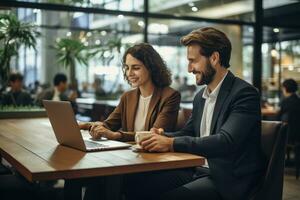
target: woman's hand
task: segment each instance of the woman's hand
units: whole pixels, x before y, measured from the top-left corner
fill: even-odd
[[[121,133],[119,132],[114,132],[108,129],[102,125],[96,125],[98,126],[93,126],[90,131],[90,136],[91,134],[92,138],[97,139],[101,139],[99,138],[104,137],[111,140],[117,140],[121,138]]]
[[[98,121],[99,122],[79,122],[78,125],[80,129],[85,130],[90,130],[94,127],[98,126],[103,125],[103,123]]]
[[[79,122],[78,125],[80,129],[85,130],[89,130],[89,129],[91,126],[92,122]]]

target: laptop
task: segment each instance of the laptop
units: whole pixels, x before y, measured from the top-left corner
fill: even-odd
[[[84,151],[95,151],[110,150],[127,148],[131,146],[130,144],[112,140],[103,139],[99,141],[95,141],[91,140],[83,139],[80,129],[77,122],[70,102],[66,101],[57,101],[43,100],[43,104],[45,108],[57,140],[59,144],[77,149]]]

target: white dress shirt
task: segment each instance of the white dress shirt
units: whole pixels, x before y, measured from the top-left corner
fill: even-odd
[[[54,94],[52,100],[55,101],[60,101],[61,100],[60,97],[60,93],[56,87],[54,87]]]
[[[202,137],[209,136],[210,134],[211,128],[211,124],[213,115],[216,102],[221,86],[224,80],[228,73],[228,71],[223,78],[219,83],[215,89],[210,93],[209,93],[207,85],[206,88],[204,90],[202,97],[203,98],[205,99],[205,103],[203,111],[201,123],[200,128],[200,136]]]

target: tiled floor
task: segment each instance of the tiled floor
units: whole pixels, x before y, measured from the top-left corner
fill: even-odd
[[[296,181],[295,174],[295,169],[291,168],[286,168],[285,171],[284,183],[283,194],[283,200],[300,200],[300,178],[297,180]]]

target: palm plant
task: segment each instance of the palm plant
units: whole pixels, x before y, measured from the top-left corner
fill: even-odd
[[[58,62],[63,66],[70,69],[71,84],[74,85],[76,82],[76,62],[77,62],[86,66],[88,65],[88,61],[90,57],[90,55],[88,52],[88,47],[87,47],[77,39],[71,39],[66,38],[58,40],[55,44],[54,48],[57,52],[56,54],[58,58]]]
[[[91,56],[93,56],[97,58],[102,61],[103,65],[107,65],[108,66],[115,56],[115,51],[113,50],[116,50],[118,55],[120,54],[122,45],[121,38],[119,38],[115,37],[115,38],[110,39],[104,44],[91,46]]]
[[[35,50],[36,44],[36,38],[41,34],[36,30],[36,26],[30,23],[23,22],[19,21],[15,15],[9,14],[2,14],[0,17],[0,72],[0,76],[2,87],[6,84],[10,71],[10,62],[12,57],[18,55],[18,50],[22,44],[27,48],[34,48]]]

